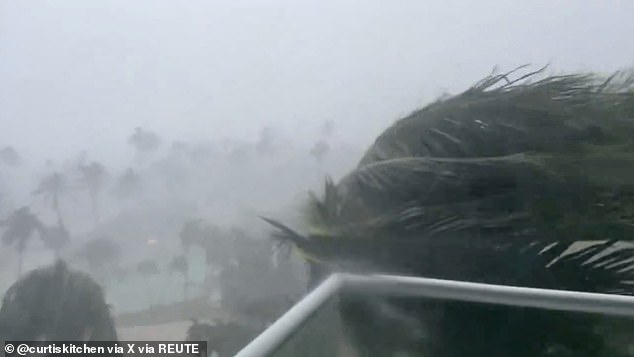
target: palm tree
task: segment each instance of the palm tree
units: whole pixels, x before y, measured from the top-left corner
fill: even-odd
[[[13,212],[6,220],[0,222],[0,224],[5,227],[2,237],[2,241],[5,246],[14,246],[18,254],[18,277],[22,274],[24,252],[25,252],[28,242],[36,231],[41,231],[43,226],[37,217],[32,213],[28,207],[23,207]]]
[[[4,164],[8,166],[14,167],[19,165],[21,161],[20,155],[18,153],[12,146],[7,146],[1,149],[0,150],[0,163]]]
[[[145,286],[147,294],[148,302],[150,308],[152,307],[152,303],[150,290],[148,281],[151,276],[156,275],[160,273],[158,266],[154,261],[150,260],[144,260],[137,265],[137,272],[141,274],[144,278]]]
[[[133,168],[128,168],[118,179],[113,193],[117,196],[121,198],[127,198],[136,194],[139,193],[142,187],[141,179],[138,173]]]
[[[59,218],[56,226],[47,227],[43,226],[41,232],[40,237],[43,242],[45,247],[53,251],[56,259],[60,258],[60,252],[63,247],[67,244],[70,239],[70,235],[63,222],[60,218]]]
[[[173,258],[169,264],[168,269],[169,272],[175,272],[183,275],[183,299],[186,300],[188,299],[189,274],[189,266],[185,255],[178,255]]]
[[[102,287],[87,274],[70,268],[62,261],[58,261],[53,265],[37,268],[18,280],[8,289],[0,309],[0,340],[39,341],[59,341],[63,340],[86,341],[119,341],[110,309],[106,301]]]
[[[332,270],[390,273],[509,285],[632,295],[634,249],[619,244],[634,239],[634,176],[631,169],[634,158],[634,77],[618,74],[606,79],[595,75],[575,74],[550,77],[531,82],[536,72],[511,81],[512,72],[488,77],[463,93],[434,103],[396,122],[371,145],[355,170],[336,184],[328,179],[322,199],[312,195],[306,211],[308,230],[300,234],[274,220],[267,220],[279,229],[275,237],[293,244],[311,258],[312,284]],[[428,329],[428,340],[414,352],[440,356],[468,355],[531,356],[566,351],[556,355],[626,355],[624,344],[608,344],[611,336],[598,332],[599,318],[493,308],[487,306],[469,307],[438,301],[420,305],[380,300],[418,321],[406,333],[378,335],[373,331],[381,322],[369,323],[379,301],[346,299],[342,301],[344,320],[352,327],[357,339],[380,355],[387,355],[393,346],[422,339],[412,332]],[[390,318],[380,314],[387,332]]]
[[[96,225],[99,221],[99,209],[98,204],[99,194],[102,190],[105,184],[107,176],[107,172],[104,166],[97,162],[93,162],[87,165],[85,164],[79,164],[79,168],[81,175],[81,184],[88,190],[90,197],[93,215],[95,223]]]
[[[151,131],[144,129],[140,127],[136,127],[133,134],[129,137],[128,142],[136,150],[139,155],[143,155],[154,152],[161,146],[161,141],[158,135]]]
[[[62,220],[59,202],[60,197],[65,194],[68,189],[67,183],[65,177],[60,172],[54,172],[44,178],[33,192],[33,194],[43,196],[46,200],[51,202],[53,210],[57,216],[58,221]]]

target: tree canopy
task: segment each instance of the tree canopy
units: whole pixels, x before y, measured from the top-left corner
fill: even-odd
[[[380,272],[500,284],[633,295],[634,291],[633,247],[622,243],[633,241],[634,153],[634,76],[628,73],[617,73],[607,78],[591,74],[572,74],[543,77],[539,71],[523,75],[518,71],[489,76],[461,94],[441,99],[399,120],[381,134],[366,152],[356,168],[337,183],[327,179],[322,197],[312,195],[306,207],[306,231],[297,232],[274,220],[268,220],[278,228],[276,238],[294,244],[309,257],[314,270]],[[424,318],[433,315],[428,308],[396,305],[422,319],[440,345],[430,353],[441,356],[456,353],[457,344],[467,346],[476,354],[511,354],[541,355],[559,344],[574,355],[593,349],[592,344],[601,340],[594,331],[595,320],[581,322],[559,315],[546,318],[538,313],[524,315],[522,326],[514,324],[517,318],[507,311],[456,308],[440,302],[434,308],[445,316],[439,321]],[[507,334],[504,340],[492,343],[478,331],[501,329],[515,330],[518,336]],[[472,334],[459,341],[447,331],[461,325]],[[346,310],[361,331],[367,316]],[[534,339],[532,347],[519,352],[513,341]],[[575,336],[585,336],[587,344],[578,347],[570,341]],[[486,314],[488,325],[464,325],[461,320],[482,321]],[[539,334],[546,330],[552,332],[548,337]]]

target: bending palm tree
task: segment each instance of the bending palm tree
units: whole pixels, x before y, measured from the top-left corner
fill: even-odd
[[[67,191],[67,185],[65,177],[61,174],[56,172],[46,177],[41,181],[36,190],[33,191],[33,194],[42,195],[46,200],[50,200],[52,204],[52,208],[57,216],[58,221],[62,221],[62,220],[59,202],[60,197]]]
[[[123,199],[132,197],[133,195],[138,194],[141,190],[142,186],[142,182],[140,177],[138,173],[133,169],[129,167],[118,179],[116,185],[113,192],[118,197]]]
[[[97,162],[93,162],[89,165],[79,164],[79,170],[82,176],[81,181],[82,185],[88,190],[90,197],[92,208],[95,224],[99,223],[99,203],[98,205],[99,194],[102,190],[105,184],[107,176],[106,168],[101,164]]]
[[[267,220],[279,228],[278,238],[289,241],[310,258],[313,284],[329,271],[338,270],[402,274],[500,284],[622,294],[634,294],[633,248],[623,246],[621,242],[634,240],[634,79],[619,73],[605,80],[593,75],[562,75],[529,82],[538,73],[531,73],[511,82],[510,73],[490,76],[462,94],[432,104],[398,121],[384,132],[368,150],[356,169],[338,183],[327,180],[323,199],[312,197],[307,209],[307,232],[300,234],[275,221]],[[416,316],[422,328],[427,330],[428,341],[420,348],[436,356],[473,355],[619,355],[625,347],[620,345],[606,352],[605,337],[596,332],[597,318],[582,319],[532,311],[513,312],[485,307],[465,309],[447,302],[396,305],[403,315]],[[363,327],[371,323],[364,302],[344,301],[344,313],[362,341],[378,354],[386,353],[385,342]],[[585,241],[601,241],[595,244],[578,245]]]
[[[157,134],[151,131],[144,129],[140,127],[136,127],[133,134],[128,138],[128,143],[133,146],[138,153],[148,153],[156,151],[160,147],[161,141]]]
[[[13,245],[18,253],[18,276],[21,276],[23,265],[23,257],[29,240],[35,231],[41,232],[43,228],[42,224],[36,216],[30,211],[28,207],[22,207],[11,214],[5,221],[1,222],[6,228],[5,229],[2,236],[2,241],[5,246]]]
[[[1,149],[0,150],[0,164],[4,164],[8,166],[14,167],[18,166],[21,162],[22,161],[19,154],[18,153],[14,148],[10,146],[7,146]]]

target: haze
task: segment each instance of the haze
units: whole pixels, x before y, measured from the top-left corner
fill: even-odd
[[[525,1],[521,3],[501,1],[185,1],[5,1],[0,2],[0,142],[16,146],[33,160],[64,156],[83,148],[102,160],[114,154],[122,156],[126,137],[135,126],[148,127],[171,139],[196,140],[226,137],[253,139],[264,124],[278,128],[299,142],[310,140],[322,120],[334,120],[342,139],[365,146],[392,121],[446,91],[458,91],[490,72],[495,65],[506,70],[525,63],[552,64],[552,69],[611,71],[634,63],[634,24],[629,17],[634,11],[634,4],[628,1],[582,2]]]
[[[117,312],[139,311],[149,306],[216,294],[221,264],[214,260],[223,250],[190,249],[182,233],[201,218],[201,236],[228,239],[248,235],[263,242],[270,230],[257,216],[274,216],[291,224],[298,222],[307,190],[320,190],[326,174],[338,179],[356,165],[367,146],[392,122],[446,93],[459,93],[497,68],[505,71],[524,64],[550,65],[548,72],[591,71],[606,73],[634,66],[634,1],[387,1],[383,0],[293,1],[268,1],[60,0],[56,1],[0,0],[0,150],[11,148],[19,157],[20,163],[0,162],[0,221],[25,205],[47,226],[63,223],[70,233],[68,245],[53,252],[35,238],[24,249],[24,271],[49,263],[59,255],[96,276],[107,287],[107,296]],[[96,267],[83,255],[94,240],[111,241],[124,248],[115,261]],[[280,292],[283,285],[295,297],[306,288],[296,264],[282,284],[276,285],[263,278],[247,294]],[[178,256],[190,259],[191,279],[198,286],[182,296],[166,272]],[[2,246],[0,257],[0,293],[15,280],[18,271],[15,247]],[[148,301],[141,281],[155,272],[147,267],[148,259],[158,263],[162,275],[154,282],[157,301]],[[44,181],[58,172],[66,178],[62,189],[37,192]],[[137,280],[121,285],[113,278],[123,271]],[[90,183],[90,168],[106,173]],[[52,191],[59,195],[58,208],[51,200]]]

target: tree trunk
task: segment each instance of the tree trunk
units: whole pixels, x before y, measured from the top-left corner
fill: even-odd
[[[184,258],[186,263],[186,267],[184,273],[184,301],[187,301],[188,297],[189,279],[189,263],[188,259],[189,255],[189,245],[184,246]]]
[[[22,250],[18,251],[18,279],[22,276],[23,262],[23,258],[24,252],[25,251]]]
[[[186,269],[184,273],[184,301],[186,301],[188,300],[188,296],[189,278],[189,269]]]
[[[18,255],[18,278],[22,277],[23,268],[24,254],[26,250],[26,246],[28,237],[24,237],[18,240],[16,248]]]
[[[61,213],[59,205],[59,199],[57,194],[56,193],[53,197],[53,207],[55,212],[57,216],[58,222],[62,222]]]
[[[97,192],[95,191],[91,191],[90,194],[91,203],[94,222],[95,226],[98,225],[99,221],[99,217],[98,204]]]

